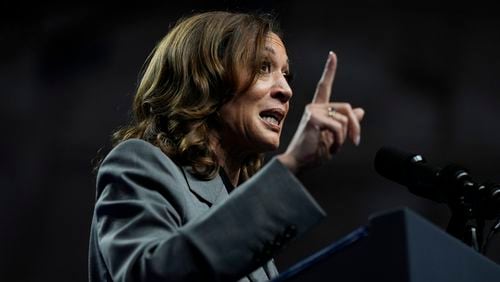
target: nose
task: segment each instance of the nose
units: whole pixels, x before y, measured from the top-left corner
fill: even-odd
[[[284,75],[281,74],[279,78],[276,81],[272,91],[271,94],[272,97],[278,99],[283,103],[284,103],[288,102],[291,98],[293,94],[292,90],[290,86],[284,76]]]

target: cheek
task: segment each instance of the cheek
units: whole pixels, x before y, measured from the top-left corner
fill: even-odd
[[[245,120],[247,120],[249,115],[247,107],[245,107],[245,102],[237,99],[229,102],[222,107],[221,106],[220,112],[221,122],[226,126],[233,132],[238,132],[242,130],[245,126]]]
[[[221,107],[220,113],[224,123],[228,124],[232,127],[247,127],[252,120],[256,117],[258,117],[259,111],[259,105],[262,100],[265,99],[267,86],[265,82],[259,80],[246,91],[238,94]]]
[[[233,116],[252,114],[258,111],[260,101],[265,97],[265,91],[252,87],[252,91],[248,91],[240,94],[231,101],[225,105],[227,108],[227,112],[231,112]]]

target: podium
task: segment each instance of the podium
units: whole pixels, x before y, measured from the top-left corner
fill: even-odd
[[[291,267],[275,278],[272,282],[285,281],[289,282],[302,281],[336,281],[340,282],[349,281],[420,282],[470,282],[474,281],[483,282],[500,282],[500,266],[431,223],[408,208],[400,208],[371,216],[367,225],[359,228],[348,235]]]

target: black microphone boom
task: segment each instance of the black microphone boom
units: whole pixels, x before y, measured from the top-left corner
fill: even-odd
[[[427,163],[424,157],[418,154],[409,153],[392,147],[384,146],[377,151],[374,162],[375,170],[382,176],[407,187],[413,194],[441,203],[446,203],[451,206],[462,205],[465,197],[471,201],[476,202],[480,208],[477,211],[484,217],[494,217],[500,215],[500,185],[492,183],[482,184],[475,183],[470,175],[468,170],[458,165],[452,164],[442,167],[433,166]]]
[[[377,153],[375,159],[375,170],[381,175],[406,187],[414,194],[440,203],[444,203],[448,202],[450,194],[449,188],[450,184],[458,181],[461,182],[468,177],[468,171],[457,166],[450,167],[445,170],[439,167],[435,167],[428,164],[423,156],[406,152],[390,147],[382,147]],[[447,172],[448,175],[444,176],[442,172]]]
[[[374,163],[375,169],[380,175],[407,187],[412,193],[440,203],[447,203],[453,213],[446,231],[479,251],[486,250],[482,243],[482,237],[485,220],[500,217],[500,185],[493,183],[478,184],[473,181],[467,170],[457,165],[451,164],[442,168],[429,165],[421,155],[409,153],[390,147],[382,147],[376,154]]]

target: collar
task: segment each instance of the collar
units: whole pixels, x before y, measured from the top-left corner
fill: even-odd
[[[227,198],[228,194],[223,182],[219,174],[216,175],[213,179],[209,180],[201,180],[197,178],[191,173],[191,169],[187,167],[182,167],[185,176],[190,190],[199,197],[206,202],[211,206]]]

